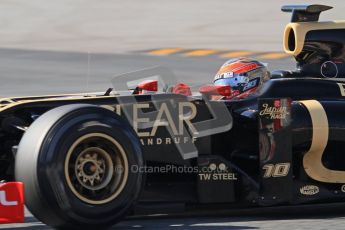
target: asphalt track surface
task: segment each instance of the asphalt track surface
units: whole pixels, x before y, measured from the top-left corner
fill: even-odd
[[[178,80],[193,84],[207,83],[211,82],[216,70],[225,60],[210,56],[197,58],[188,58],[176,55],[164,57],[149,56],[138,54],[92,54],[90,59],[86,53],[36,51],[6,49],[0,49],[0,96],[23,95],[31,95],[96,91],[104,91],[111,86],[110,80],[114,75],[154,66],[164,66],[172,69]],[[290,213],[277,215],[273,212],[259,216],[254,214],[239,215],[235,213],[224,215],[200,216],[178,217],[153,217],[127,219],[112,228],[115,229],[236,229],[313,229],[344,229],[345,223],[345,216],[342,211],[336,213],[320,212],[316,209],[312,213],[305,212],[301,215],[290,211]],[[0,229],[51,229],[33,217],[30,213],[26,211],[26,220],[24,224],[1,225]],[[269,61],[269,69],[290,69],[294,67],[294,62],[290,59]],[[88,58],[90,63],[88,69]]]
[[[336,7],[321,14],[321,20],[343,20],[345,7],[343,0],[319,0],[315,1],[297,0],[243,0],[239,1],[219,0],[215,1],[205,0],[148,0],[144,1],[138,0],[125,1],[121,0],[104,0],[100,1],[88,0],[61,0],[57,1],[35,0],[1,0],[0,5],[0,23],[1,27],[0,46],[4,48],[20,48],[40,50],[72,51],[114,53],[161,48],[176,47],[190,49],[218,49],[227,50],[246,49],[256,51],[282,51],[282,36],[285,25],[290,21],[291,14],[280,12],[281,6],[287,4],[324,4]]]
[[[113,54],[69,52],[37,51],[14,49],[0,49],[0,97],[50,94],[63,93],[75,93],[93,91],[104,91],[111,86],[111,79],[116,75],[147,68],[158,66],[163,66],[172,70],[175,75],[177,80],[194,85],[205,83],[211,83],[215,74],[218,69],[226,60],[216,56],[198,57],[185,57],[181,55],[163,56],[151,56],[139,53],[119,54]],[[290,69],[294,68],[294,63],[292,59],[278,59],[267,63],[270,70],[279,69]]]

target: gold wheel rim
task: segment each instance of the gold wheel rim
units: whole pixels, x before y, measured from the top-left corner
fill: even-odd
[[[109,202],[115,199],[123,190],[126,184],[128,177],[129,172],[128,161],[127,157],[123,148],[115,139],[108,135],[101,133],[90,133],[79,138],[72,144],[68,151],[65,159],[64,168],[64,172],[66,181],[69,188],[75,196],[81,200],[86,203],[97,205],[104,204]],[[80,194],[74,186],[70,177],[70,163],[71,157],[76,147],[84,141],[91,138],[101,138],[108,141],[113,144],[116,148],[115,150],[117,154],[116,159],[120,158],[123,163],[123,174],[121,180],[113,194],[106,198],[101,200],[94,200],[84,196],[83,194]],[[84,151],[80,151],[82,152],[78,154],[80,154]],[[114,166],[114,171],[116,168]],[[115,174],[118,172],[114,172]],[[111,153],[106,152],[109,154]]]

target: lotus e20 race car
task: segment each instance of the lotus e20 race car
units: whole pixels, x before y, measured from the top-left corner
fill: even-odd
[[[284,33],[284,50],[295,57],[297,64],[296,71],[276,71],[271,73],[271,78],[248,97],[240,100],[212,100],[214,95],[228,96],[232,88],[208,85],[201,88],[200,92],[192,92],[186,84],[180,84],[179,94],[170,89],[174,83],[170,71],[161,67],[121,75],[114,78],[113,88],[102,94],[90,94],[8,98],[0,100],[0,179],[0,220],[4,222],[23,221],[24,189],[26,206],[39,220],[53,227],[105,227],[113,225],[127,215],[135,214],[139,207],[163,207],[158,212],[165,212],[167,208],[178,204],[184,209],[238,209],[242,207],[258,207],[300,205],[345,202],[345,81],[341,78],[345,76],[345,22],[318,22],[320,13],[331,8],[323,5],[283,6],[282,11],[292,12],[292,18]]]

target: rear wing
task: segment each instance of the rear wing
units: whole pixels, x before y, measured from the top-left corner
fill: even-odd
[[[323,5],[319,5],[313,4],[315,5],[285,5],[280,9],[284,12],[292,12],[292,15],[291,22],[305,22],[318,21],[319,19],[320,13],[327,10],[331,9],[334,7]]]

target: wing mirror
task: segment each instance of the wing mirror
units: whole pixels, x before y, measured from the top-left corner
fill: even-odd
[[[158,91],[158,81],[156,80],[145,80],[143,81],[137,85],[136,89],[134,90],[133,94],[151,94]]]
[[[231,92],[231,87],[228,85],[214,85],[208,84],[210,85],[204,85],[199,88],[199,92],[202,94],[212,96],[220,95],[221,96],[231,96],[232,90]]]

